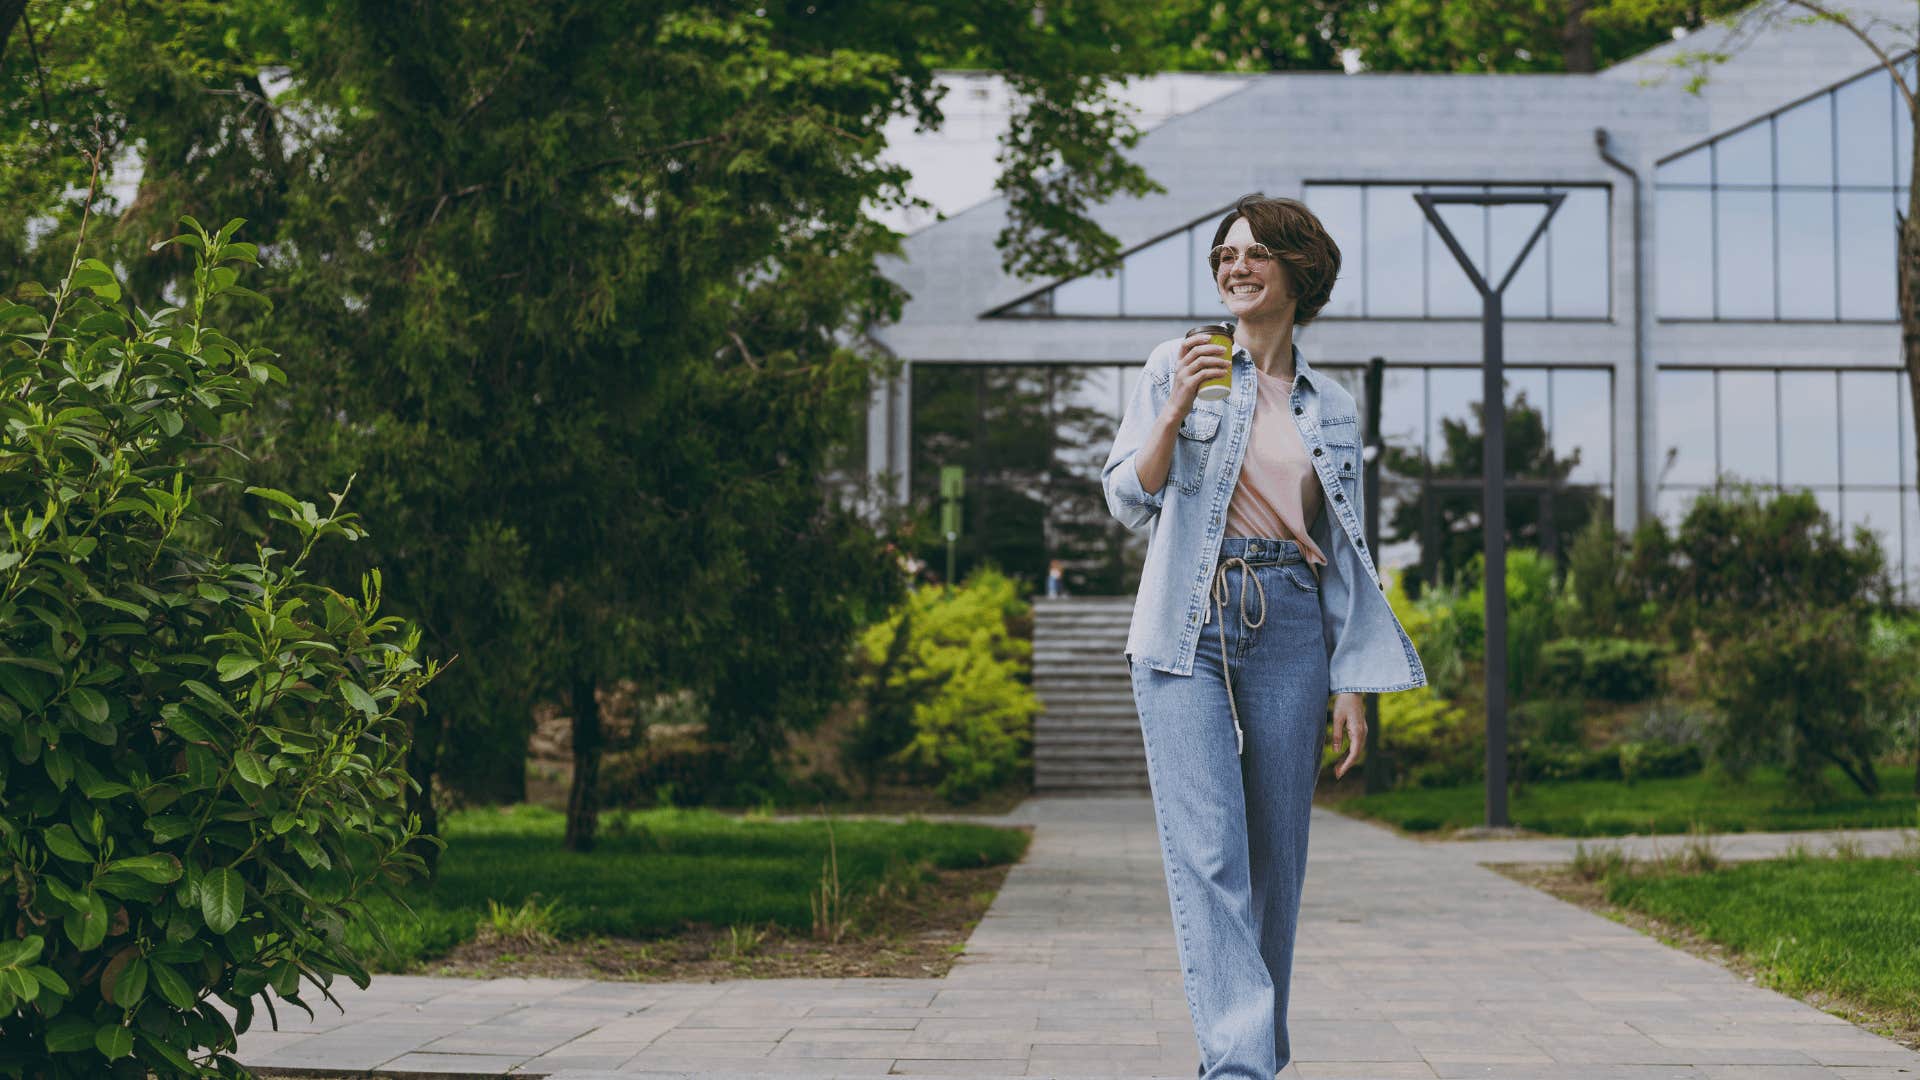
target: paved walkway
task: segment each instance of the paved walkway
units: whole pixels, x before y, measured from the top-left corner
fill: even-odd
[[[379,977],[365,993],[346,986],[346,1013],[243,1036],[240,1055],[250,1066],[453,1075],[549,1074],[556,1080],[743,1076],[1194,1077],[1197,1055],[1179,973],[1150,800],[1031,798],[1002,821],[1035,823],[1035,837],[949,974],[939,979],[736,980],[687,984]],[[1573,845],[1556,841],[1421,842],[1317,809],[1295,967],[1291,1026],[1296,1057],[1281,1078],[1526,1078],[1530,1080],[1920,1080],[1920,1054],[1480,866],[1479,861],[1563,860]],[[1765,842],[1734,851],[1727,837],[1723,855],[1767,854]],[[1896,846],[1897,829],[1873,841]]]

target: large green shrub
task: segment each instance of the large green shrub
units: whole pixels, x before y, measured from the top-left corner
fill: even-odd
[[[1659,687],[1661,659],[1665,651],[1659,643],[1614,637],[1567,638],[1545,644],[1541,653],[1543,685],[1558,693],[1618,702],[1638,702],[1652,696]]]
[[[1872,533],[1859,526],[1850,544],[1807,491],[1773,493],[1745,484],[1698,495],[1680,524],[1665,573],[1674,604],[1672,633],[1692,648],[1699,693],[1715,707],[1716,721],[1709,729],[1716,759],[1735,776],[1755,761],[1782,763],[1795,790],[1808,800],[1824,797],[1822,774],[1831,761],[1866,795],[1879,792],[1874,757],[1883,750],[1887,734],[1875,711],[1876,705],[1899,697],[1908,678],[1898,652],[1876,651],[1870,645],[1872,613],[1891,597],[1891,584],[1881,547]]]
[[[1532,549],[1518,548],[1506,552],[1507,680],[1509,694],[1528,695],[1540,685],[1542,649],[1559,634],[1573,604],[1557,579],[1553,560]],[[1457,653],[1466,664],[1484,662],[1485,622],[1484,556],[1474,555],[1457,578],[1427,588],[1419,605],[1443,608],[1447,614],[1430,619],[1429,625],[1441,632],[1437,641],[1445,650]],[[1416,637],[1416,648],[1425,644]]]
[[[989,565],[975,570],[954,590],[920,587],[895,612],[864,630],[858,647],[865,667],[861,680],[869,710],[847,735],[846,758],[858,770],[875,756],[913,781],[933,784],[937,793],[953,802],[965,802],[1006,781],[1030,765],[1032,722],[1041,707],[1029,684],[1031,640],[1014,635],[1010,626],[1028,619],[1030,606],[1020,595],[1015,582]],[[879,723],[897,725],[904,717],[912,729],[882,735],[870,729]]]
[[[369,978],[343,937],[367,895],[416,870],[416,824],[404,817],[406,725],[400,717],[438,668],[414,659],[417,632],[379,613],[380,577],[369,573],[355,598],[304,579],[301,567],[316,541],[363,535],[337,495],[326,511],[276,490],[251,489],[284,527],[285,549],[265,540],[233,562],[195,543],[212,525],[197,501],[205,454],[227,420],[249,408],[256,385],[284,378],[261,351],[234,343],[205,321],[210,301],[239,295],[236,264],[254,264],[254,246],[231,241],[238,220],[211,235],[187,218],[197,269],[187,306],[149,313],[126,306],[112,272],[97,260],[78,261],[56,291],[21,287],[22,304],[0,304],[0,828],[0,1072],[17,1078],[239,1074],[229,1052],[266,990],[298,1005],[342,973],[363,987]],[[230,1026],[213,998],[237,1011]]]

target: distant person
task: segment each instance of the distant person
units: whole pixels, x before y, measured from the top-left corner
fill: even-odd
[[[1047,598],[1058,598],[1066,596],[1066,592],[1064,584],[1064,568],[1061,560],[1055,559],[1050,561],[1047,579]]]
[[[1273,1078],[1292,1058],[1287,1019],[1294,941],[1307,860],[1311,800],[1323,754],[1330,692],[1336,747],[1349,743],[1336,778],[1357,761],[1367,735],[1362,693],[1407,690],[1427,683],[1414,646],[1389,606],[1364,539],[1355,400],[1338,382],[1312,369],[1292,340],[1295,327],[1308,325],[1329,302],[1341,252],[1315,215],[1300,201],[1256,195],[1242,197],[1217,225],[1206,261],[1231,324],[1211,324],[1153,347],[1133,391],[1102,474],[1110,513],[1150,539],[1126,645],[1177,938],[1203,1077]],[[1223,397],[1201,394],[1203,383],[1230,380]]]

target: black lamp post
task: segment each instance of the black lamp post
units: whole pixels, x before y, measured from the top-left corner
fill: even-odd
[[[1412,195],[1483,299],[1483,502],[1485,630],[1486,764],[1485,823],[1488,827],[1508,826],[1506,778],[1506,620],[1505,577],[1503,321],[1502,293],[1532,249],[1565,196],[1561,193],[1421,193]],[[1547,209],[1498,284],[1490,286],[1436,210],[1436,204],[1504,205],[1511,204],[1543,204]]]

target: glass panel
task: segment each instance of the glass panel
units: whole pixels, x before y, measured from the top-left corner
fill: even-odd
[[[1510,415],[1524,393],[1526,407],[1540,414],[1543,428],[1546,422],[1549,399],[1548,385],[1549,374],[1546,368],[1505,367],[1503,371],[1504,390]]]
[[[1177,317],[1189,314],[1184,298],[1188,261],[1188,235],[1183,231],[1130,254],[1124,259],[1122,313],[1128,316],[1147,315]]]
[[[1720,467],[1723,474],[1732,474],[1731,478],[1769,484],[1778,484],[1778,424],[1775,414],[1775,375],[1771,372],[1722,370],[1718,373],[1720,442]]]
[[[1772,232],[1772,193],[1766,192],[1720,190],[1716,194],[1716,283],[1717,313],[1720,318],[1772,318],[1774,314],[1773,291],[1774,254]]]
[[[1711,145],[1700,147],[1681,156],[1658,166],[1656,170],[1656,185],[1679,184],[1707,184],[1711,182]]]
[[[1099,476],[1119,421],[1115,406],[1122,370],[1117,366],[1062,364],[1050,368],[1052,392],[1051,412],[1052,452],[1041,495],[1045,509],[1045,558],[1062,560],[1069,594],[1120,594],[1128,582],[1118,551]],[[1035,569],[1044,585],[1046,564],[1043,560]]]
[[[1364,259],[1367,313],[1370,317],[1421,316],[1424,309],[1422,274],[1425,233],[1429,232],[1422,212],[1412,197],[1417,187],[1380,185],[1366,188],[1367,228]]]
[[[1847,319],[1892,319],[1896,317],[1896,226],[1889,192],[1837,192],[1839,219],[1840,318]]]
[[[1053,290],[1053,310],[1056,315],[1116,316],[1119,312],[1120,284],[1118,275],[1102,276],[1095,272],[1063,283]]]
[[[1713,316],[1712,233],[1712,193],[1704,191],[1660,190],[1656,197],[1656,281],[1658,292],[1657,313],[1663,318],[1709,318]]]
[[[1748,185],[1769,186],[1773,183],[1772,160],[1771,123],[1765,119],[1716,140],[1713,146],[1715,157],[1715,183],[1719,185]]]
[[[1363,283],[1365,272],[1365,250],[1361,204],[1363,191],[1358,185],[1309,185],[1306,190],[1306,201],[1341,251],[1341,270],[1328,303],[1321,313],[1326,316],[1358,317],[1363,315]]]
[[[1786,484],[1815,485],[1837,484],[1839,478],[1835,378],[1833,372],[1781,372],[1780,385],[1782,482]]]
[[[1425,425],[1425,400],[1424,371],[1418,368],[1396,368],[1390,365],[1383,370],[1381,439],[1389,445],[1416,452],[1423,448]]]
[[[1780,254],[1779,314],[1782,319],[1832,319],[1835,313],[1833,192],[1780,190],[1777,195]]]
[[[1224,311],[1224,303],[1220,298],[1206,258],[1217,222],[1208,221],[1193,226],[1188,232],[1192,257],[1189,267],[1190,316],[1197,321],[1207,321]]]
[[[1891,81],[1885,70],[1876,67],[1873,71],[1836,88],[1838,171],[1838,184],[1888,187],[1896,182],[1892,170],[1893,154],[1891,117]]]
[[[1858,525],[1864,525],[1875,534],[1881,546],[1884,562],[1897,583],[1900,567],[1900,493],[1894,490],[1865,490],[1857,488],[1846,488],[1841,495],[1841,535],[1851,547],[1853,543],[1853,530]]]
[[[1481,468],[1481,459],[1474,455],[1471,461],[1458,460],[1449,448],[1459,446],[1467,434],[1473,436],[1477,447],[1480,422],[1473,406],[1481,399],[1482,373],[1479,369],[1450,368],[1431,368],[1428,375],[1430,396],[1427,453],[1437,467],[1448,461],[1476,472]],[[1451,441],[1446,434],[1449,422],[1460,431]]]
[[[1660,470],[1657,481],[1661,484],[1712,484],[1715,472],[1712,373],[1707,371],[1663,370],[1657,375]]]
[[[1437,229],[1428,224],[1431,234],[1427,239],[1425,254],[1428,272],[1428,316],[1434,317],[1479,315],[1483,309],[1480,295]],[[1484,279],[1487,275],[1486,206],[1471,204],[1437,204],[1434,210]],[[1483,193],[1485,185],[1431,185],[1427,190],[1433,193]]]
[[[1503,294],[1503,310],[1508,317],[1548,317],[1548,253],[1551,244],[1562,242],[1558,213],[1547,234],[1539,239]],[[1544,208],[1538,205],[1518,204],[1488,207],[1490,242],[1487,264],[1504,274],[1541,218]],[[1502,188],[1501,191],[1540,191],[1535,188]],[[1567,207],[1564,203],[1559,213],[1565,214]]]
[[[1663,487],[1656,496],[1655,507],[1657,515],[1665,524],[1670,532],[1676,529],[1691,503],[1700,489],[1692,487]]]
[[[1552,415],[1550,419],[1550,432],[1555,455],[1566,460],[1578,455],[1579,462],[1568,475],[1569,482],[1610,484],[1612,473],[1612,445],[1611,375],[1606,371],[1563,369],[1553,371]]]
[[[1840,497],[1838,489],[1834,487],[1817,487],[1810,489],[1818,506],[1837,531],[1840,520]]]
[[[1608,313],[1608,292],[1611,264],[1608,237],[1609,188],[1575,188],[1566,190],[1566,197],[1549,225],[1550,235],[1541,242],[1548,242],[1552,273],[1552,310],[1556,317],[1605,317]],[[1542,254],[1537,250],[1528,256],[1530,264]]]
[[[1903,513],[1903,552],[1897,556],[1901,565],[1906,604],[1920,603],[1920,493],[1912,489],[1902,491]]]
[[[1841,454],[1842,482],[1846,484],[1897,484],[1899,475],[1898,394],[1903,388],[1896,372],[1844,371],[1840,373],[1841,415]]]
[[[1782,185],[1814,185],[1826,187],[1833,183],[1832,96],[1822,94],[1782,113],[1775,120],[1778,183]]]

